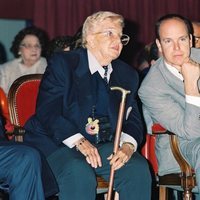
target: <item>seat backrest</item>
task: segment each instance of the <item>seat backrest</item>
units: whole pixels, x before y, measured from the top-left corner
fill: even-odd
[[[35,113],[36,101],[38,93],[40,83],[42,76],[42,74],[29,74],[31,75],[26,75],[22,76],[16,80],[14,82],[11,86],[8,95],[8,99],[10,116],[12,124],[16,125],[17,126],[24,126],[24,125],[29,118]]]

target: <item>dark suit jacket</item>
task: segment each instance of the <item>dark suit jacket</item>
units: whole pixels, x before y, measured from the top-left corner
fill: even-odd
[[[89,70],[87,54],[87,50],[82,48],[74,51],[64,52],[55,54],[49,62],[41,83],[37,103],[36,113],[28,122],[25,126],[27,132],[25,140],[35,143],[47,156],[58,148],[63,145],[62,141],[67,138],[77,133],[82,133],[87,139],[87,135],[85,132],[85,127],[95,99],[96,86],[92,81],[92,76]],[[127,114],[127,120],[124,116],[123,126],[122,131],[130,135],[140,144],[142,140],[142,127],[141,118],[138,109],[136,99],[135,99],[138,87],[138,77],[137,72],[128,65],[119,60],[114,60],[112,63],[113,71],[110,78],[109,86],[118,86],[131,91],[131,94],[127,96],[126,102],[125,117]],[[122,96],[119,91],[109,91],[109,115],[113,130],[116,127],[118,115],[118,111]]]

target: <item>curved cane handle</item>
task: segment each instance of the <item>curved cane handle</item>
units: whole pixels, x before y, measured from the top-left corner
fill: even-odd
[[[126,95],[130,93],[130,90],[127,90],[117,86],[112,87],[109,89],[113,90],[117,90],[121,91],[122,95],[122,101],[125,101]]]

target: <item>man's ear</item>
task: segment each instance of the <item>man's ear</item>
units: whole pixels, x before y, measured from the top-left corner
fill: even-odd
[[[156,44],[158,48],[159,52],[163,53],[162,52],[162,48],[159,40],[157,38],[156,40]]]

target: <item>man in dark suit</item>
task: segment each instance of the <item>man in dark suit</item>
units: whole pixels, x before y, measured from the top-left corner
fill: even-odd
[[[0,184],[1,188],[8,190],[10,200],[41,200],[45,199],[41,177],[41,161],[39,153],[37,151],[30,147],[22,145],[18,145],[12,142],[6,140],[4,136],[4,132],[1,115],[0,118]]]
[[[24,139],[35,144],[45,153],[52,169],[57,179],[60,191],[59,196],[59,200],[94,200],[96,195],[96,174],[102,176],[105,180],[109,180],[110,166],[112,165],[115,171],[114,189],[119,193],[120,199],[127,200],[133,199],[142,200],[147,200],[151,198],[151,178],[147,162],[137,151],[137,148],[140,144],[142,140],[142,124],[135,97],[137,92],[138,82],[138,75],[130,66],[117,59],[121,52],[123,44],[127,43],[130,37],[122,34],[123,24],[123,20],[122,16],[111,12],[98,12],[88,17],[83,26],[82,38],[83,48],[72,51],[55,54],[50,60],[46,71],[41,82],[37,104],[36,114],[28,122],[25,127],[27,132]],[[121,100],[121,94],[117,91],[111,91],[110,86],[117,86],[131,91],[126,100],[125,115],[123,119],[122,134],[120,140],[120,147],[117,153],[113,156],[113,140],[117,123],[118,111]],[[105,71],[102,66],[107,66]]]

